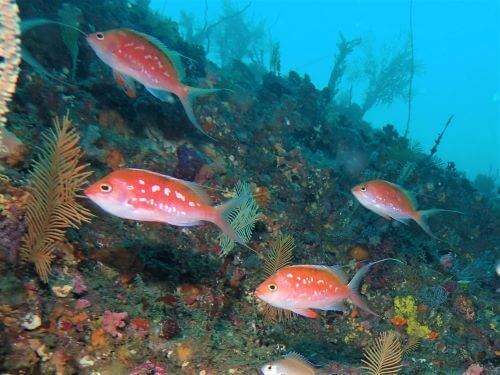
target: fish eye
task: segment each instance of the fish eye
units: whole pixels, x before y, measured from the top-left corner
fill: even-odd
[[[360,189],[363,193],[364,192],[367,190],[366,186],[361,186]]]
[[[100,185],[100,190],[105,193],[108,193],[112,191],[112,189],[111,185],[103,183],[103,184]]]
[[[99,40],[103,40],[104,38],[104,34],[100,32],[96,33],[96,38]]]
[[[268,370],[272,370],[272,365],[269,365],[268,368]]]
[[[271,291],[276,291],[277,289],[277,285],[275,284],[270,284],[269,286],[268,284],[268,289]]]

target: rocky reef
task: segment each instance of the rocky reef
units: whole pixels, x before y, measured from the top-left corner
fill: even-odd
[[[23,45],[57,81],[24,64],[8,115],[7,130],[22,147],[0,160],[0,371],[11,374],[248,374],[289,351],[297,351],[332,374],[360,374],[362,354],[380,332],[397,330],[402,344],[413,345],[402,359],[401,374],[492,374],[498,372],[498,276],[495,271],[499,250],[498,230],[500,226],[498,193],[480,190],[455,167],[411,143],[389,124],[377,130],[363,120],[358,104],[336,104],[327,89],[318,91],[307,76],[257,72],[240,60],[221,68],[207,60],[203,47],[184,41],[175,22],[150,10],[147,1],[110,0],[101,2],[82,0],[76,2],[79,28],[97,30],[129,27],[154,36],[186,58],[187,83],[193,86],[228,88],[232,90],[198,98],[193,109],[204,130],[219,141],[213,142],[193,128],[176,98],[172,103],[161,102],[140,87],[136,98],[129,98],[114,82],[110,69],[95,56],[82,37],[77,40],[78,54],[76,65],[57,26],[43,26],[44,32],[30,32],[23,36]],[[121,167],[142,168],[202,184],[217,201],[225,200],[239,180],[249,183],[262,212],[249,245],[255,252],[238,245],[225,257],[221,257],[216,226],[181,227],[119,219],[106,213],[86,199],[79,201],[95,215],[90,222],[68,230],[66,238],[55,245],[49,282],[41,281],[29,263],[21,262],[19,252],[27,224],[25,218],[30,193],[28,179],[37,150],[55,118],[68,112],[80,137],[83,161],[90,164],[92,182]],[[269,249],[282,233],[295,239],[294,264],[345,265],[350,276],[365,262],[391,257],[405,263],[379,263],[368,272],[360,292],[377,317],[350,306],[348,312],[328,312],[313,320],[298,316],[279,322],[266,320],[263,304],[252,293],[264,278],[263,263]],[[357,184],[377,177],[400,184],[416,194],[421,208],[436,207],[461,211],[464,215],[443,214],[431,219],[430,225],[441,241],[434,240],[413,223],[407,226],[383,218],[361,207],[349,190]],[[61,19],[62,0],[19,0],[21,18]]]

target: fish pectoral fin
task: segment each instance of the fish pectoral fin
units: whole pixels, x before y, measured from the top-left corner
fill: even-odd
[[[318,314],[314,311],[310,309],[292,309],[290,310],[297,314],[303,316],[310,318],[317,318],[318,316]]]
[[[323,308],[322,309],[322,310],[327,311],[339,311],[344,312],[347,310],[343,301],[337,301]]]
[[[136,98],[136,89],[134,80],[130,77],[123,74],[113,69],[113,75],[116,82],[120,87],[122,87],[127,95],[132,98]]]
[[[160,89],[156,89],[151,87],[145,86],[146,90],[152,94],[154,96],[160,100],[164,102],[172,103],[175,101],[173,97],[173,94],[168,91]]]

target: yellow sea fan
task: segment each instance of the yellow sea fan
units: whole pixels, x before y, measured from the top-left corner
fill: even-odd
[[[367,370],[370,375],[383,375],[396,374],[402,369],[402,354],[400,338],[396,331],[382,332],[375,340],[373,344],[364,352],[364,359],[361,360],[366,366],[361,367],[362,369]]]
[[[276,241],[273,246],[269,251],[264,262],[264,273],[266,278],[272,275],[280,269],[290,264],[293,259],[293,251],[295,247],[294,239],[289,235],[281,235]],[[275,307],[264,302],[263,309],[263,313],[265,320],[272,321],[282,321],[291,319],[294,314],[292,311]]]
[[[56,118],[54,122],[55,129],[43,135],[44,144],[40,148],[39,159],[34,162],[30,180],[31,195],[27,203],[26,215],[27,231],[22,240],[21,251],[21,259],[26,262],[34,263],[37,273],[44,282],[48,281],[55,244],[65,237],[66,229],[71,227],[77,228],[84,222],[89,222],[92,214],[76,200],[92,172],[87,171],[88,164],[80,164],[82,152],[78,145],[79,137],[68,116],[64,116],[62,122]]]
[[[293,258],[293,252],[295,245],[293,237],[289,235],[281,235],[276,241],[271,249],[268,253],[265,260],[264,265],[264,272],[267,278],[276,273],[280,269],[286,266],[292,262]]]

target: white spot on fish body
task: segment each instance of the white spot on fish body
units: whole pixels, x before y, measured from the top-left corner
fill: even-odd
[[[186,200],[185,196],[182,194],[178,192],[175,192],[176,197],[181,200],[184,201]]]
[[[134,190],[134,186],[132,185],[130,185],[126,187],[128,188],[126,189],[130,190]]]
[[[294,285],[298,288],[300,285],[301,284],[297,283]]]
[[[337,286],[334,291],[337,292],[339,291],[339,288]]]
[[[141,189],[141,193],[145,194],[146,192],[146,190],[145,189]]]
[[[142,45],[138,45],[140,46],[137,46],[133,49],[138,50],[143,50],[146,48]]]
[[[324,280],[321,279],[317,281],[317,284],[324,284]]]
[[[194,207],[195,205],[195,203],[191,201],[187,204],[189,204],[189,206]]]
[[[153,205],[154,203],[154,199],[150,199],[150,204]]]
[[[160,186],[156,185],[155,185],[153,187],[152,185],[152,190],[153,194],[154,192],[158,192],[160,190]]]
[[[172,212],[176,212],[176,207],[172,207]]]
[[[146,55],[143,57],[147,60],[151,59],[153,57],[149,54],[147,55]]]
[[[169,196],[171,192],[172,191],[168,188],[164,188],[164,194],[167,196]]]
[[[124,45],[125,47],[129,47],[134,46],[134,42],[128,42],[130,43],[125,43]]]
[[[163,209],[163,203],[160,203],[159,206],[160,209]]]
[[[299,276],[297,276],[297,280],[300,281],[301,279],[301,277]]]
[[[147,200],[147,199],[143,197],[139,199],[139,202],[146,202]]]
[[[304,280],[302,281],[304,285],[308,282],[307,281],[306,279],[302,279]]]
[[[289,273],[285,276],[288,278],[293,278],[293,274]]]
[[[181,215],[186,216],[186,212],[184,210],[183,212],[182,210]]]
[[[139,182],[138,183],[141,185],[145,185],[145,181],[141,179],[137,181]]]
[[[132,202],[136,202],[138,199],[134,197],[134,198],[131,199]]]

